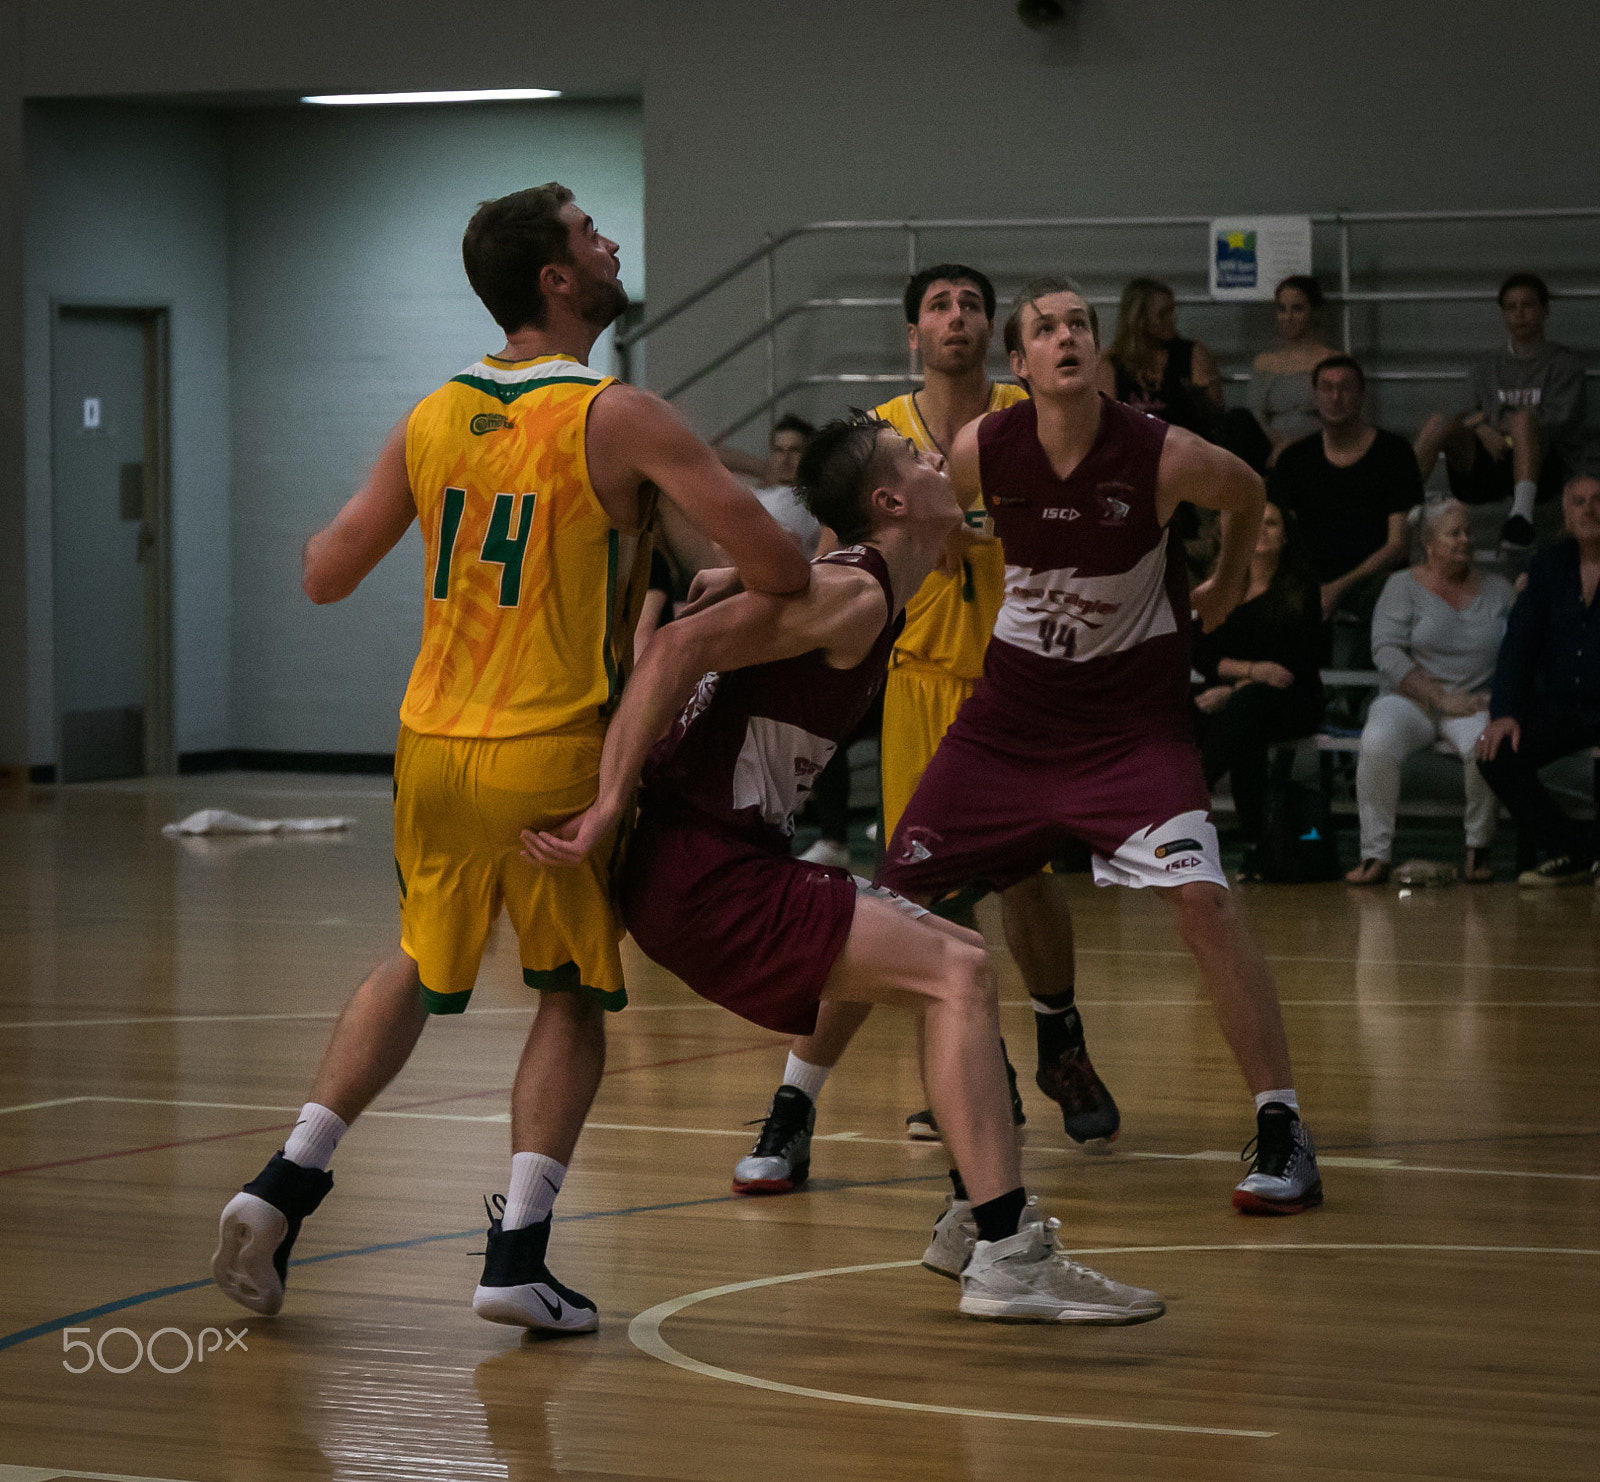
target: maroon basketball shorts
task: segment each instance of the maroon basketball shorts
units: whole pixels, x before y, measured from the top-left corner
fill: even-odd
[[[811,864],[680,815],[665,816],[646,807],[641,813],[619,881],[622,916],[640,949],[700,995],[765,1028],[790,1036],[814,1031],[821,992],[852,927],[858,892],[888,895],[843,869]],[[909,913],[925,914],[907,902],[899,902]]]
[[[1194,744],[1180,737],[1110,735],[995,737],[967,724],[965,710],[942,742],[895,831],[878,874],[879,883],[906,896],[937,901],[966,888],[1001,891],[1033,874],[1077,841],[1089,846],[1097,885],[1173,886],[1203,879],[1226,887],[1216,831],[1209,816],[1210,799]]]

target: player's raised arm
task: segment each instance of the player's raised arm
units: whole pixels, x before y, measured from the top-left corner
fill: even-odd
[[[804,591],[810,576],[809,563],[789,535],[663,400],[620,382],[597,397],[588,416],[588,449],[591,477],[597,489],[626,477],[651,481],[703,533],[720,544],[738,570],[747,591],[783,594]]]
[[[1182,501],[1220,512],[1220,551],[1211,577],[1194,588],[1190,599],[1205,632],[1213,631],[1242,599],[1248,587],[1250,563],[1265,505],[1265,487],[1262,479],[1239,458],[1185,430],[1174,427],[1168,431],[1161,456],[1157,500],[1157,515],[1164,526]]]
[[[314,604],[337,602],[352,593],[362,580],[401,538],[417,514],[407,472],[405,450],[408,415],[392,428],[365,482],[328,525],[308,539],[303,550],[303,588]]]
[[[773,662],[821,649],[840,668],[851,668],[865,657],[888,617],[881,586],[871,575],[856,568],[826,565],[813,568],[808,591],[792,598],[745,592],[663,628],[650,642],[607,729],[596,804],[556,833],[522,833],[528,857],[542,864],[576,864],[614,825],[627,805],[649,753],[706,674]]]

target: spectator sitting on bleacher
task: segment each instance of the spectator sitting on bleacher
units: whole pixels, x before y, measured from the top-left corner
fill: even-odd
[[[1354,659],[1365,666],[1372,610],[1389,572],[1404,562],[1408,553],[1408,511],[1423,500],[1423,486],[1411,446],[1398,434],[1373,427],[1364,416],[1365,378],[1359,363],[1346,354],[1334,354],[1320,361],[1311,373],[1321,430],[1284,448],[1268,478],[1268,495],[1297,525],[1320,589],[1323,621],[1335,623],[1331,654],[1335,668],[1350,668]]]
[[[1242,837],[1250,845],[1259,842],[1265,817],[1269,747],[1315,733],[1320,723],[1324,702],[1320,675],[1321,631],[1318,588],[1286,530],[1282,512],[1270,502],[1265,506],[1245,598],[1213,633],[1195,633],[1193,663],[1208,685],[1196,698],[1202,765],[1208,787],[1229,773]]]
[[[1443,738],[1458,753],[1464,764],[1466,854],[1463,878],[1473,884],[1493,879],[1487,860],[1496,820],[1496,801],[1474,760],[1474,748],[1489,719],[1487,690],[1515,592],[1499,574],[1475,572],[1467,511],[1459,501],[1452,499],[1426,506],[1422,522],[1423,562],[1389,577],[1372,617],[1372,657],[1381,678],[1381,695],[1372,703],[1361,739],[1356,779],[1361,861],[1345,878],[1353,885],[1377,885],[1388,880],[1403,761],[1408,755]]]
[[[1503,545],[1523,549],[1533,544],[1535,506],[1553,506],[1568,476],[1582,466],[1585,439],[1584,364],[1575,353],[1544,338],[1550,297],[1545,281],[1533,273],[1519,272],[1505,278],[1497,298],[1508,335],[1506,346],[1471,365],[1468,376],[1470,407],[1463,414],[1435,413],[1425,424],[1414,447],[1423,478],[1430,477],[1440,453],[1444,453],[1452,493],[1470,505],[1512,500],[1501,534]]]
[[[1529,567],[1526,587],[1512,609],[1493,679],[1489,722],[1478,742],[1481,771],[1519,825],[1529,828],[1546,859],[1517,878],[1520,885],[1539,886],[1586,883],[1600,854],[1600,822],[1582,823],[1563,811],[1539,780],[1538,769],[1561,757],[1600,743],[1600,477],[1585,472],[1568,481],[1562,496],[1566,538],[1538,552]]]
[[[1317,317],[1324,301],[1319,281],[1310,275],[1294,275],[1281,280],[1274,292],[1275,323],[1281,346],[1275,350],[1262,352],[1254,360],[1249,381],[1249,409],[1268,438],[1270,450],[1266,462],[1269,468],[1288,445],[1320,429],[1311,377],[1316,365],[1336,352],[1323,344]]]
[[[755,496],[773,517],[795,538],[809,559],[816,554],[822,528],[797,496],[794,484],[800,457],[815,428],[811,423],[790,412],[778,419],[770,430],[767,458],[760,459],[739,450],[718,445],[715,451],[726,468],[753,481]]]

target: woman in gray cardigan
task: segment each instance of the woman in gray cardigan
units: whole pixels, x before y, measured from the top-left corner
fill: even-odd
[[[1373,702],[1361,740],[1356,782],[1362,862],[1345,877],[1353,885],[1377,885],[1388,879],[1402,763],[1409,754],[1444,738],[1461,757],[1464,765],[1466,854],[1464,879],[1477,884],[1492,879],[1486,856],[1495,828],[1496,800],[1478,772],[1473,748],[1488,719],[1488,685],[1515,591],[1498,574],[1475,572],[1466,510],[1457,500],[1426,506],[1422,532],[1425,555],[1423,563],[1389,577],[1371,620],[1373,657],[1382,679],[1380,696]]]

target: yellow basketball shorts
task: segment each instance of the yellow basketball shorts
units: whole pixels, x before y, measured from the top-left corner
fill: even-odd
[[[975,681],[958,679],[944,671],[915,662],[906,662],[890,669],[886,682],[882,733],[880,741],[882,817],[880,837],[886,847],[922,775],[962,704],[972,693]]]
[[[417,963],[426,1005],[432,1014],[460,1013],[468,1003],[491,926],[504,907],[518,937],[524,982],[539,991],[580,991],[612,1011],[627,1004],[619,951],[622,930],[610,901],[610,840],[577,867],[548,869],[521,857],[520,830],[551,826],[595,801],[603,736],[600,731],[491,740],[423,735],[401,727],[395,761],[394,847],[400,894],[402,949]]]

